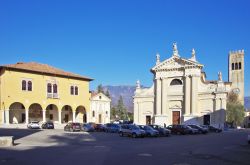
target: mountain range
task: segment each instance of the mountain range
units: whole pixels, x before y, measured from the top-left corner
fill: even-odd
[[[109,86],[103,86],[104,91],[106,91],[108,90],[110,94],[112,100],[111,105],[113,106],[117,105],[117,103],[121,95],[123,97],[123,101],[125,106],[129,112],[133,112],[133,99],[134,93],[136,89],[136,86],[129,86],[125,85],[115,86],[107,85]],[[248,97],[245,97],[245,108],[249,110],[250,110],[250,96],[246,96]]]

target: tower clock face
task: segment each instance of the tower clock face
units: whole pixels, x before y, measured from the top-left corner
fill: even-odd
[[[240,93],[240,89],[238,88],[234,88],[233,91],[235,94],[239,94]]]

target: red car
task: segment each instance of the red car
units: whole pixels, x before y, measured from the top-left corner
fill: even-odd
[[[70,122],[72,123],[68,123],[64,128],[64,131],[75,132],[76,131],[80,131],[81,130],[81,126],[80,123]]]

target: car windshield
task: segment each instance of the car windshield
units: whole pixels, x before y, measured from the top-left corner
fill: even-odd
[[[144,129],[149,130],[154,130],[152,127],[148,126],[144,126]]]
[[[40,122],[36,121],[34,121],[30,123],[37,124]]]
[[[140,129],[138,126],[134,125],[130,125],[129,128],[137,130]]]

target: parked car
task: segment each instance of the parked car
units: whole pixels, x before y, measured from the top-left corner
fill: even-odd
[[[193,132],[192,128],[189,127],[185,125],[181,125],[180,124],[176,125],[170,125],[166,128],[170,129],[173,134],[182,134],[183,135],[188,134],[192,134]]]
[[[208,133],[208,129],[194,124],[189,124],[188,126],[194,129],[197,129],[198,131],[198,133],[203,134],[204,134]]]
[[[72,122],[68,123],[64,128],[64,131],[68,131],[73,132],[82,130],[81,129],[81,125],[79,124],[81,123]]]
[[[95,131],[94,127],[90,124],[83,124],[82,126],[82,130],[86,132],[94,132]]]
[[[106,126],[102,124],[96,124],[95,131],[101,132],[105,132],[106,128]]]
[[[54,129],[54,125],[53,122],[46,122],[42,124],[42,129]]]
[[[139,128],[145,131],[146,136],[154,137],[158,137],[159,135],[159,131],[156,130],[149,126],[145,125],[139,125]]]
[[[248,134],[247,141],[248,139],[248,144],[250,144],[250,134]]]
[[[171,132],[171,130],[167,128],[165,128],[159,125],[147,125],[149,126],[158,131],[159,131],[159,135],[162,136],[170,136]]]
[[[106,124],[106,130],[105,128],[106,132],[111,133],[118,133],[120,128],[120,125],[111,123],[107,123],[109,124]]]
[[[139,137],[145,137],[146,133],[144,130],[140,129],[140,127],[136,125],[128,124],[123,124],[125,125],[121,125],[119,132],[119,134],[121,137],[124,136],[130,136],[134,138]]]
[[[32,121],[28,123],[27,128],[32,129],[40,129],[39,121]]]
[[[197,128],[191,127],[187,125],[187,127],[186,125],[187,129],[191,130],[189,132],[189,134],[199,134],[199,130]]]
[[[216,132],[217,133],[222,132],[222,129],[214,127],[215,126],[207,125],[203,125],[200,127],[207,128],[209,132]]]

